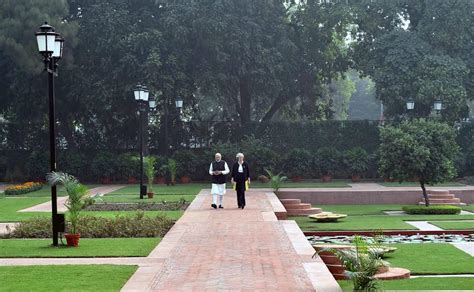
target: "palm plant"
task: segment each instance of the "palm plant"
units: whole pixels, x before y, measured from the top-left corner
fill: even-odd
[[[174,185],[176,181],[177,164],[176,160],[169,158],[171,159],[168,159],[167,165],[162,166],[162,169],[164,169],[168,171],[170,176],[171,184]]]
[[[271,186],[275,192],[279,190],[282,184],[287,178],[286,176],[283,176],[281,172],[277,174],[274,174],[271,170],[267,169],[265,169],[270,178],[270,182]]]
[[[382,247],[378,241],[369,241],[359,236],[355,236],[353,241],[354,247],[350,249],[336,249],[332,248],[324,249],[318,252],[329,251],[336,255],[342,263],[346,270],[347,277],[353,282],[353,291],[377,291],[379,288],[379,284],[376,278],[374,277],[380,267],[389,266],[388,262],[382,260],[380,252]]]
[[[155,176],[157,172],[155,168],[155,164],[157,159],[153,156],[149,156],[145,158],[145,171],[148,181],[148,186],[149,192],[153,192],[153,183]]]
[[[68,211],[68,218],[71,224],[71,234],[77,234],[77,230],[79,217],[83,207],[84,203],[83,197],[88,193],[88,188],[84,185],[80,184],[78,180],[73,176],[66,173],[60,172],[51,172],[46,175],[47,182],[51,185],[63,185],[68,195],[68,199],[65,204]]]

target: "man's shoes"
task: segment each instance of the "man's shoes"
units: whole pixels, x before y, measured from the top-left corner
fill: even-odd
[[[213,203],[212,205],[211,203],[211,206],[212,208],[217,209],[217,205]]]
[[[219,205],[219,208],[221,209],[225,208],[221,205]]]
[[[243,210],[245,206],[243,205],[241,206],[242,210]]]

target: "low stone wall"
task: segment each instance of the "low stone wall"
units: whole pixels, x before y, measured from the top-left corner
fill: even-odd
[[[422,194],[421,190],[366,190],[348,189],[320,190],[316,189],[310,190],[284,190],[284,189],[277,192],[277,196],[281,199],[299,199],[303,202],[318,205],[334,204],[335,205],[359,204],[363,205],[378,204],[417,204],[422,198]],[[457,196],[456,197],[461,199],[461,202],[468,204],[474,204],[474,190],[458,190],[454,188],[449,191]]]

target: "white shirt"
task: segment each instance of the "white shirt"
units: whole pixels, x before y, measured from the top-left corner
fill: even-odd
[[[223,175],[225,175],[229,173],[230,171],[226,162],[225,163],[225,170],[223,171],[222,172]],[[212,163],[210,164],[209,173],[211,175],[213,175]]]
[[[243,173],[243,164],[241,164],[239,163],[238,171],[239,173]]]

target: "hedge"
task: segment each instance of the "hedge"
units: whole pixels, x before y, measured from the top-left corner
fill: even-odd
[[[444,214],[458,214],[461,212],[461,208],[456,206],[446,205],[431,205],[428,207],[424,206],[403,206],[402,209],[408,214],[414,215],[419,214],[427,215]]]

